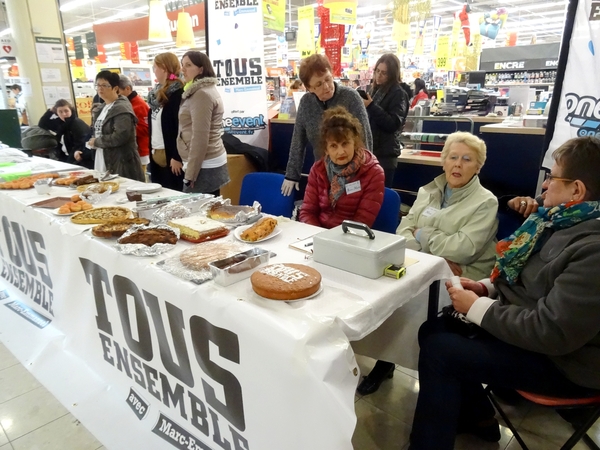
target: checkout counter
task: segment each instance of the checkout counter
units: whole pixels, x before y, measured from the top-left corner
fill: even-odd
[[[497,196],[512,195],[526,195],[534,197],[539,183],[540,171],[544,155],[543,146],[546,128],[505,126],[501,123],[504,118],[494,117],[468,116],[473,122],[473,133],[485,141],[487,146],[487,160],[480,174],[482,184]],[[442,173],[441,163],[439,157],[410,154],[404,150],[399,160],[393,187],[401,194],[402,202],[411,205],[419,188],[428,183],[435,177]],[[294,119],[271,119],[269,124],[270,128],[270,170],[282,173],[286,168],[294,124]],[[449,134],[456,131],[470,131],[472,125],[467,121],[448,121],[448,117],[440,118],[432,116],[423,121],[422,133],[442,133]],[[306,152],[305,160],[302,173],[307,175],[314,161],[312,149],[309,145]],[[300,192],[296,199],[301,198]]]

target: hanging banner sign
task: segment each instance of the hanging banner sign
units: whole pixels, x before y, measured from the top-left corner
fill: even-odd
[[[262,0],[245,0],[245,6],[236,6],[238,2],[217,1],[208,3],[209,52],[219,84],[219,91],[223,100],[225,111],[223,118],[223,127],[225,132],[236,136],[245,142],[264,148],[268,148],[268,126],[264,58]]]
[[[418,22],[417,35],[414,51],[413,50],[413,55],[422,55],[424,50],[424,31],[426,24],[426,22],[427,21],[423,20]]]
[[[75,55],[75,59],[79,59],[80,60],[84,58],[84,49],[81,36],[74,36],[73,39],[74,49]]]
[[[543,166],[551,169],[554,163],[552,154],[557,148],[571,138],[587,136],[600,137],[600,85],[597,81],[597,74],[600,70],[600,62],[594,54],[600,50],[600,18],[598,2],[589,0],[579,0],[575,14],[563,82],[562,90],[553,94],[552,101],[559,101],[551,142],[543,160]],[[565,49],[564,43],[560,50],[561,54]]]
[[[262,0],[262,7],[264,23],[264,27],[276,31],[282,32],[285,30],[285,26],[286,0]],[[253,2],[249,2],[248,4]]]
[[[314,7],[310,4],[309,6],[299,7],[298,10],[298,29],[296,47],[301,54],[302,58],[307,57],[314,53],[315,49],[315,38],[314,15]]]
[[[451,66],[450,57],[450,36],[439,36],[437,42],[436,58],[437,62],[436,65],[438,70],[450,70]]]
[[[288,43],[285,39],[285,37],[281,35],[277,37],[276,46],[276,51],[277,67],[288,67]]]
[[[437,45],[440,27],[441,26],[442,16],[437,15],[433,15],[433,24],[431,36],[431,43],[432,53],[435,54],[437,50]]]
[[[356,24],[357,12],[357,2],[339,2],[324,2],[324,6],[330,10],[330,23],[335,24],[352,25]]]
[[[131,60],[131,44],[129,43],[120,43],[120,56],[122,60]]]

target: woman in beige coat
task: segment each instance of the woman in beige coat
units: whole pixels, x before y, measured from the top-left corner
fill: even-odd
[[[203,53],[196,51],[187,51],[182,58],[182,68],[184,79],[186,83],[179,112],[179,129],[177,141],[177,148],[183,162],[183,168],[185,172],[183,191],[219,195],[219,189],[230,181],[227,166],[227,158],[226,151],[221,139],[222,131],[222,121],[224,110],[223,103],[216,87],[217,81],[210,59]]]

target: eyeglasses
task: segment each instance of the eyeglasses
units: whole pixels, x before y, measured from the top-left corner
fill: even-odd
[[[111,88],[112,86],[108,84],[98,84],[94,85],[94,87],[96,90],[100,88]]]
[[[385,77],[388,75],[387,71],[384,71],[377,69],[375,70],[375,74],[378,74]]]
[[[317,90],[321,90],[326,84],[329,85],[333,82],[333,79],[330,75],[329,77],[322,81],[317,83],[313,86],[313,89]]]
[[[548,172],[545,176],[545,181],[546,181],[550,182],[554,180],[558,181],[569,182],[574,182],[575,180],[567,178],[555,176]]]

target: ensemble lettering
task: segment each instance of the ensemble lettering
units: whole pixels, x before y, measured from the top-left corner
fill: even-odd
[[[186,321],[182,310],[168,301],[160,302],[156,296],[138,287],[132,280],[116,274],[111,279],[106,269],[88,259],[80,258],[86,281],[92,287],[96,306],[96,321],[104,360],[124,374],[166,406],[179,409],[179,416],[225,450],[250,450],[249,443],[241,434],[246,428],[241,384],[232,372],[217,364],[210,357],[210,346],[217,346],[220,357],[240,365],[240,351],[238,337],[235,333],[215,326],[202,317],[192,316]],[[177,424],[171,421],[159,425],[153,431],[163,437],[170,434]],[[157,350],[167,375],[148,364],[156,361]],[[109,310],[116,306],[118,317],[110,317]],[[125,344],[116,340],[113,336],[122,334]],[[222,391],[225,402],[218,399],[217,390]],[[205,376],[193,377],[199,368]],[[151,327],[156,334],[158,343],[153,341]],[[193,348],[189,349],[186,343],[186,338],[190,340]],[[197,368],[192,368],[193,356],[197,364]],[[204,400],[196,395],[203,391]],[[122,327],[118,332],[115,328],[118,323]],[[196,441],[197,448],[206,448]],[[223,420],[229,422],[229,426],[223,425]],[[130,400],[130,406],[137,404]],[[162,308],[167,312],[165,318]],[[130,314],[136,315],[134,321]],[[196,387],[202,389],[187,390]]]
[[[2,229],[4,236],[4,242],[6,246],[6,255],[0,244],[0,257],[3,263],[0,275],[54,317],[53,306],[54,295],[52,291],[53,285],[49,269],[48,261],[45,251],[46,247],[42,235],[36,231],[28,230],[17,222],[10,221],[6,216],[2,216]]]

